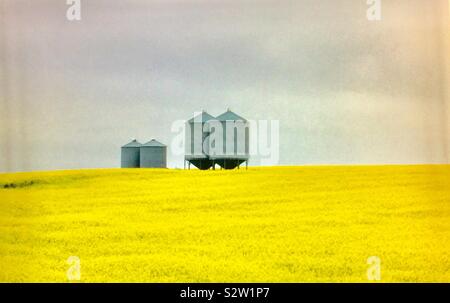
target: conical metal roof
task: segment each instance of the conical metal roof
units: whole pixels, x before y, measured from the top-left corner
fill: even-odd
[[[167,146],[158,141],[154,139],[152,139],[152,140],[142,145],[142,147],[165,147]]]
[[[227,111],[217,117],[216,119],[220,121],[247,121],[246,119],[240,116],[228,109]]]
[[[214,117],[209,114],[205,111],[201,111],[203,112],[199,114],[187,121],[190,123],[198,122],[198,123],[202,122],[203,123],[208,121],[211,120],[215,119]]]
[[[121,147],[140,147],[143,145],[135,139],[133,140],[129,143]]]

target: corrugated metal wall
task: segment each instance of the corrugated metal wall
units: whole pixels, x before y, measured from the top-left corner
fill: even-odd
[[[140,166],[140,147],[122,147],[121,150],[121,167],[124,168],[139,168]]]
[[[142,146],[140,149],[140,168],[167,168],[167,147],[151,146]]]

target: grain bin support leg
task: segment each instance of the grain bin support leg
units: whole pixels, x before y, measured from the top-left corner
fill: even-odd
[[[248,170],[248,159],[246,162],[246,170]]]

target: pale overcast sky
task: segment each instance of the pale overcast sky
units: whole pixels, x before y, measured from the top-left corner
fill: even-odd
[[[190,118],[193,112],[204,109],[215,116],[229,108],[247,119],[275,119],[280,121],[280,165],[329,164],[449,163],[448,134],[449,72],[449,10],[447,0],[382,0],[382,20],[369,22],[366,17],[367,0],[225,1],[81,0],[81,21],[69,22],[66,18],[66,0],[0,0],[0,171],[19,171],[120,166],[120,147],[134,137],[144,143],[153,137],[169,145],[174,135],[170,130],[173,120]],[[169,153],[168,164],[172,167],[183,167],[183,157]]]

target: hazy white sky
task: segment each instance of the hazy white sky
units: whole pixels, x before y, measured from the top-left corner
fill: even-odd
[[[155,138],[169,145],[173,137],[170,128],[173,120],[189,118],[194,111],[205,109],[212,115],[218,115],[228,107],[248,119],[280,119],[280,164],[445,163],[449,161],[448,133],[449,73],[449,10],[447,0],[382,0],[382,20],[377,22],[367,21],[367,0],[225,1],[166,1],[81,0],[82,21],[70,22],[66,19],[66,0],[0,0],[0,171],[12,171],[99,167],[118,167],[120,163],[120,147],[134,137],[144,142]],[[169,155],[168,165],[183,167],[182,156]]]

